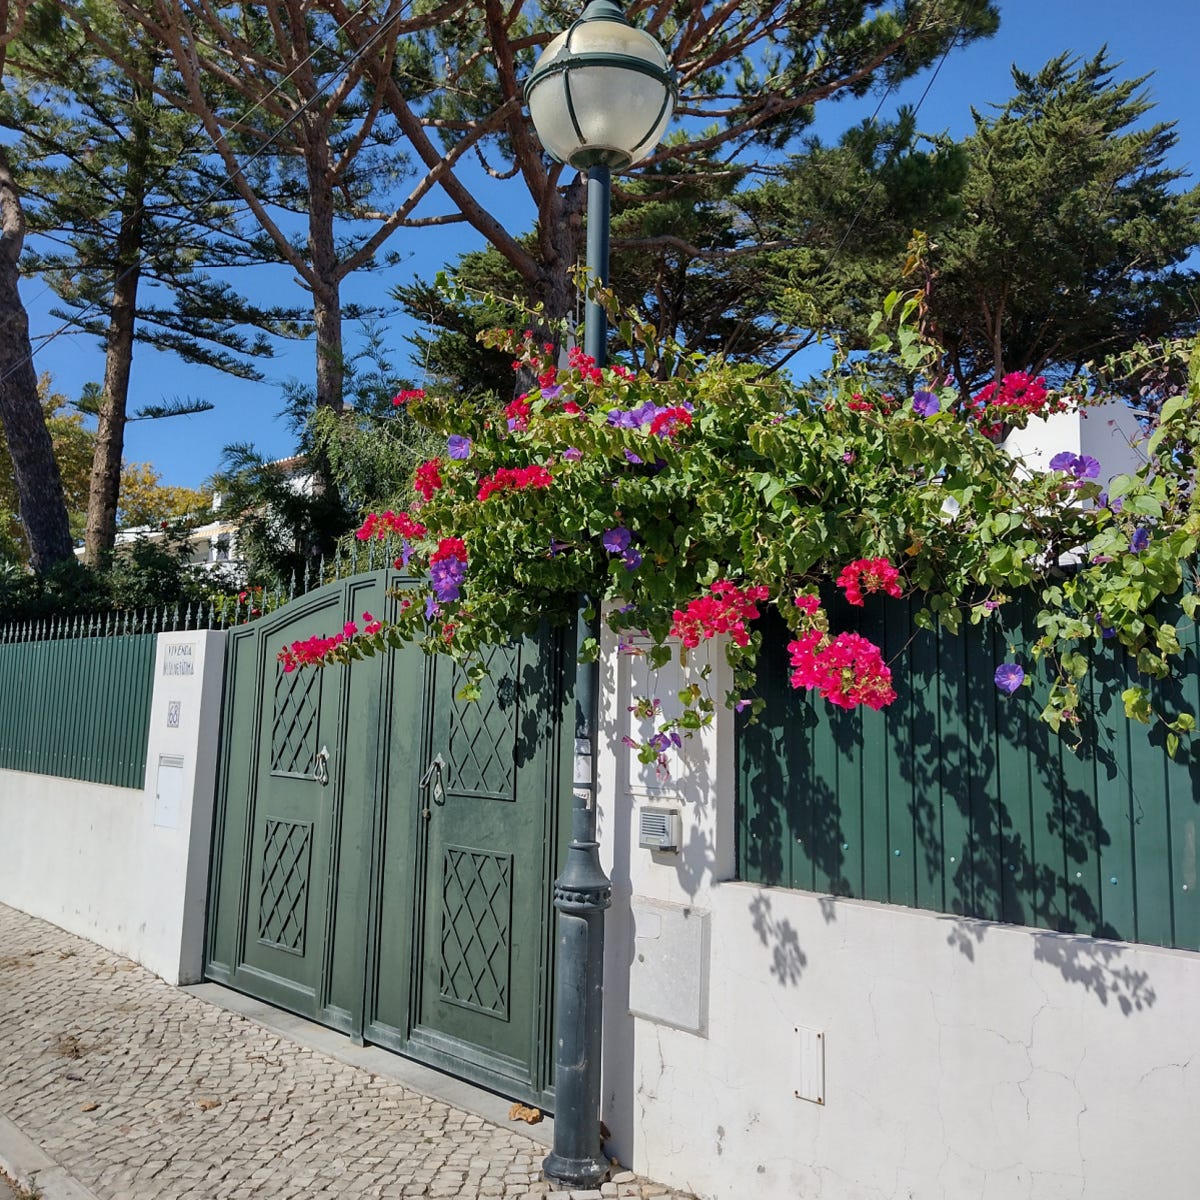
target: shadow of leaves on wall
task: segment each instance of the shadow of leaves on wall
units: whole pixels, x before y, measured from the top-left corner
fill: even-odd
[[[1037,690],[1046,688],[1026,649],[1038,635],[1031,606],[1013,603],[1005,625],[993,621],[955,636],[943,631],[914,631],[910,605],[891,601],[860,611],[830,603],[833,627],[857,629],[882,646],[894,669],[898,700],[884,713],[843,712],[790,690],[783,625],[765,622],[759,686],[768,705],[759,723],[739,723],[738,866],[741,879],[916,907],[995,922],[1112,940],[1200,946],[1200,913],[1192,914],[1200,788],[1196,756],[1185,747],[1173,763],[1163,752],[1161,733],[1129,725],[1120,692],[1136,680],[1129,659],[1102,646],[1085,681],[1079,723],[1060,738],[1039,719],[1036,695],[999,693],[992,678],[997,662],[1022,661]],[[1123,947],[1076,942],[1051,950],[1052,939],[1039,939],[1039,958],[1106,1003],[1118,996],[1122,1011],[1131,1015],[1154,1003],[1154,988],[1118,963]],[[1194,648],[1185,658],[1183,679],[1156,686],[1163,701],[1177,709],[1200,708],[1200,672]],[[972,962],[988,927],[961,925],[949,942]]]

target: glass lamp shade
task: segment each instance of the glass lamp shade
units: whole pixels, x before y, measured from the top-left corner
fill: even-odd
[[[557,159],[579,168],[602,164],[621,171],[651,153],[664,135],[673,111],[675,96],[674,75],[664,51],[655,39],[629,24],[611,0],[594,0],[579,20],[547,45],[524,88],[530,115],[544,147]]]

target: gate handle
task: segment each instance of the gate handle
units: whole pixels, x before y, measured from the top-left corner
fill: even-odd
[[[322,786],[327,786],[329,782],[329,752],[326,746],[322,746],[321,750],[317,753],[313,779]]]
[[[439,752],[431,762],[428,768],[419,780],[418,787],[420,791],[427,791],[436,771],[436,780],[433,791],[434,802],[440,805],[444,802],[442,798],[443,791],[441,782],[444,760]],[[428,821],[431,815],[427,801],[422,811],[423,818]]]

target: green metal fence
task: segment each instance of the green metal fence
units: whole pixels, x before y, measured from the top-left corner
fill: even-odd
[[[1166,753],[1162,734],[1125,718],[1120,692],[1139,679],[1121,651],[1104,647],[1093,656],[1078,750],[1039,721],[1039,706],[1025,689],[1008,698],[996,689],[992,675],[999,662],[1016,659],[1030,667],[1022,648],[1032,635],[1028,608],[1015,629],[971,628],[962,635],[914,631],[907,603],[894,601],[860,612],[840,607],[830,614],[836,628],[856,627],[883,647],[892,664],[899,698],[883,713],[841,711],[790,689],[783,625],[767,627],[760,690],[768,705],[758,724],[740,723],[738,739],[738,873],[744,879],[1057,930],[1200,950],[1200,887],[1197,878],[1197,828],[1200,815],[1200,747],[1185,744],[1173,761]],[[1191,622],[1179,622],[1188,650],[1181,677],[1155,689],[1164,706],[1200,711],[1200,640]]]
[[[144,783],[156,643],[155,633],[127,633],[108,636],[0,643],[0,768],[140,789]]]

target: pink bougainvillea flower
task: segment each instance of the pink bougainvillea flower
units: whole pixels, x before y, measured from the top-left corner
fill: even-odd
[[[596,365],[595,359],[578,347],[572,347],[568,352],[568,367],[579,372],[580,376],[588,382],[597,383],[601,382],[603,378],[603,373]]]
[[[530,405],[525,396],[521,396],[509,403],[504,410],[507,421],[507,427],[511,433],[527,430],[530,413]]]
[[[421,464],[416,470],[414,480],[414,488],[422,497],[427,502],[432,499],[434,493],[444,485],[440,472],[441,459],[436,457]]]
[[[859,634],[846,632],[831,638],[817,630],[810,630],[788,645],[792,668],[790,682],[793,687],[816,691],[831,704],[848,709],[863,705],[878,711],[895,700],[896,694],[892,686],[890,669],[883,661],[879,648]]]
[[[476,498],[481,502],[485,501],[492,495],[500,491],[548,488],[553,483],[553,477],[548,469],[537,464],[521,468],[499,468],[490,476],[481,478]]]
[[[392,398],[392,402],[393,406],[401,406],[413,400],[423,399],[427,393],[422,389],[409,389],[401,391]]]
[[[745,623],[760,617],[758,605],[769,598],[769,589],[764,584],[740,588],[728,580],[719,580],[708,586],[710,594],[692,599],[684,610],[674,609],[670,635],[679,639],[686,648],[695,648],[701,641],[720,634],[728,635],[735,644],[743,647],[749,644],[750,636]]]
[[[843,589],[850,605],[863,606],[863,593],[882,591],[896,599],[903,595],[898,569],[885,558],[857,559],[843,568],[836,581],[837,585]]]
[[[650,433],[655,436],[672,437],[676,435],[680,429],[690,427],[693,421],[692,413],[688,409],[681,406],[664,408],[654,416],[650,425]]]
[[[426,527],[405,512],[397,514],[389,510],[381,514],[370,513],[356,534],[357,540],[364,541],[374,537],[382,541],[391,533],[396,533],[405,538],[417,539],[425,536],[427,532]]]

